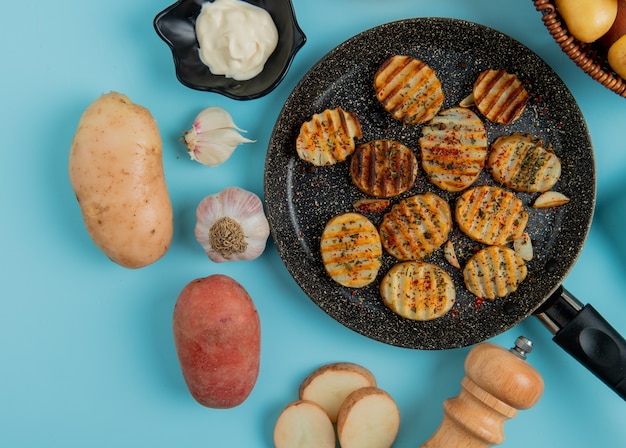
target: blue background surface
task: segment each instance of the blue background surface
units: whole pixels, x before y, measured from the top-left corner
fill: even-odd
[[[379,385],[395,397],[403,418],[395,447],[416,447],[432,434],[443,416],[442,401],[458,393],[467,349],[431,352],[402,349],[375,342],[346,329],[319,310],[299,289],[282,263],[272,242],[256,261],[216,265],[207,259],[193,237],[195,206],[205,196],[234,184],[262,195],[264,158],[272,127],[286,97],[309,68],[330,49],[355,34],[382,23],[403,18],[437,16],[465,19],[498,29],[530,47],[553,67],[571,90],[585,115],[596,151],[598,175],[597,212],[587,243],[565,286],[584,302],[591,302],[622,334],[626,334],[626,238],[622,227],[626,217],[625,177],[626,165],[626,100],[593,81],[562,53],[545,28],[531,0],[457,0],[421,1],[409,0],[293,0],[298,19],[308,39],[282,84],[268,96],[247,103],[185,88],[175,79],[170,51],[153,30],[153,17],[171,3],[166,0],[110,0],[103,2],[35,0],[5,4],[0,19],[0,137],[1,250],[0,291],[0,447],[270,447],[273,427],[280,410],[297,396],[298,383],[315,367],[335,360],[361,363],[376,375]],[[159,262],[140,270],[127,270],[109,262],[88,237],[67,176],[68,149],[82,111],[97,95],[115,89],[150,109],[159,124],[164,144],[164,165],[175,211],[175,236],[170,250]],[[172,310],[178,293],[190,280],[214,273],[228,274],[243,284],[256,302],[263,326],[261,370],[256,387],[246,402],[230,411],[201,408],[189,395],[179,369],[171,333]],[[533,340],[536,348],[529,360],[545,379],[545,392],[538,404],[505,424],[506,447],[626,447],[626,405],[621,399],[552,342],[550,333],[533,317],[491,341],[509,347],[520,333]],[[241,146],[227,163],[214,170],[190,161],[178,139],[200,110],[211,105],[223,106],[257,143]]]

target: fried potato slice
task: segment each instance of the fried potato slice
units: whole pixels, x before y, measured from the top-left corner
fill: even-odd
[[[390,198],[401,194],[409,190],[413,185],[417,176],[418,165],[416,156],[411,149],[397,141],[382,139],[360,144],[352,156],[350,166],[350,174],[353,184],[365,194],[380,198]]]
[[[408,319],[423,321],[435,319],[444,315],[451,309],[455,301],[456,295],[454,283],[449,274],[441,268],[433,264],[422,262],[402,262],[393,266],[383,278],[380,287],[380,292],[384,302],[389,308],[397,314]]]
[[[517,289],[519,285],[527,276],[527,268],[523,259],[512,249],[502,246],[488,246],[472,256],[464,268],[463,273],[465,285],[470,292],[480,298],[493,299],[504,297]]]
[[[444,97],[441,82],[433,69],[421,60],[405,55],[394,55],[387,59],[380,67],[374,77],[374,89],[378,100],[384,108],[388,112],[397,120],[409,124],[417,124],[426,122],[436,115],[443,105]]]
[[[369,219],[359,213],[347,212],[338,215],[330,219],[323,231],[320,244],[322,260],[326,271],[332,279],[343,286],[355,288],[366,286],[375,280],[382,263],[382,247],[380,237],[376,228]]]
[[[455,218],[460,230],[474,240],[490,245],[504,245],[522,236],[526,228],[528,220],[528,213],[525,209],[522,201],[511,192],[495,186],[478,186],[465,191],[457,200],[455,208]]]
[[[487,167],[496,181],[511,189],[521,192],[544,192],[550,190],[560,178],[561,172],[561,165],[560,160],[550,148],[546,148],[542,142],[537,140],[532,135],[523,135],[518,132],[507,136],[500,136],[493,142],[487,162]]]
[[[407,197],[396,204],[384,216],[379,228],[382,245],[387,252],[400,261],[417,260],[423,260],[440,247],[446,242],[453,223],[450,208],[446,201],[432,192]]]
[[[469,109],[460,107],[456,107],[441,111],[426,125],[422,129],[422,136],[419,140],[421,151],[422,166],[430,182],[444,190],[454,192],[460,191],[470,186],[477,180],[485,165],[488,144],[485,127],[478,115]]]
[[[489,69],[482,72],[474,83],[473,90],[473,97],[474,103],[480,112],[492,122],[508,125],[512,123],[519,118],[525,109],[530,95],[517,75],[509,73],[501,69]]]
[[[355,139],[362,138],[362,131],[359,119],[355,113],[345,111],[340,107],[332,109],[328,109],[312,116],[310,120],[303,123],[296,141],[296,150],[299,158],[316,166],[326,166],[345,161],[354,151],[356,147]]]

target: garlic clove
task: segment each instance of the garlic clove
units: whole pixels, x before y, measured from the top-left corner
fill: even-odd
[[[229,187],[216,194],[205,197],[198,206],[196,212],[196,220],[195,235],[198,242],[204,249],[208,257],[215,262],[250,260],[257,258],[264,252],[270,232],[269,224],[263,210],[263,206],[259,197],[253,193],[238,187]]]
[[[208,166],[217,166],[228,160],[237,146],[242,143],[250,143],[256,141],[243,137],[240,133],[245,131],[237,127],[233,121],[231,116],[226,110],[215,106],[202,110],[195,119],[192,128],[184,133],[182,139],[188,149],[191,159]]]

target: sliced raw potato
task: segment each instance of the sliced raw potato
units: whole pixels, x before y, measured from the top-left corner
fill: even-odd
[[[356,147],[355,139],[362,137],[362,130],[358,116],[354,113],[346,111],[339,107],[334,109],[328,109],[312,116],[310,120],[303,123],[296,141],[296,150],[299,158],[316,166],[328,166],[344,161],[353,153]]]
[[[526,261],[532,260],[534,252],[531,239],[528,233],[524,232],[520,238],[515,239],[513,243],[513,247],[515,251],[520,257]]]
[[[468,187],[475,182],[482,171],[487,157],[487,149],[488,145],[485,126],[477,114],[469,109],[461,107],[456,107],[441,111],[422,128],[422,135],[419,141],[421,156],[422,166],[430,182],[444,190],[454,192],[460,191]]]
[[[400,412],[393,398],[385,391],[376,387],[366,387],[354,391],[345,399],[340,408],[337,421],[337,433],[341,448],[387,448],[392,446],[397,436],[400,423]]]
[[[448,240],[445,246],[444,247],[444,256],[446,260],[447,260],[449,264],[458,269],[460,269],[460,264],[453,244],[451,240]]]
[[[357,364],[346,362],[338,362],[324,365],[318,368],[305,378],[301,384],[299,390],[299,399],[315,402],[324,409],[333,423],[337,422],[337,416],[340,406],[349,394],[360,388],[376,386],[376,380],[373,374],[367,369]]]
[[[489,246],[476,253],[468,262],[463,271],[464,281],[468,290],[479,298],[492,299],[505,296],[516,290],[519,285],[527,276],[527,268],[523,259],[512,249],[502,246]]]
[[[523,192],[544,192],[552,188],[559,179],[561,174],[561,165],[560,160],[554,153],[550,147],[546,147],[544,143],[529,135],[523,135],[519,133],[514,133],[510,135],[498,137],[492,145],[487,162],[487,166],[496,181],[513,190]]]
[[[431,320],[443,316],[452,308],[456,298],[455,286],[453,281],[447,272],[433,264],[421,262],[403,262],[395,265],[388,271],[381,282],[380,292],[384,302],[389,308],[397,314],[408,319],[422,321]]]
[[[495,186],[481,186],[472,188],[464,192],[457,200],[455,208],[455,217],[460,229],[472,239],[490,245],[504,245],[522,236],[526,228],[528,220],[528,214],[521,200],[516,197],[514,193]]]
[[[543,193],[535,200],[533,204],[533,208],[550,208],[560,206],[566,204],[570,201],[570,198],[561,193],[554,191],[548,191]]]
[[[276,448],[335,448],[336,444],[336,437],[333,425],[324,409],[315,403],[309,401],[299,400],[289,404],[281,413],[276,422],[274,429],[274,444]]]
[[[380,237],[377,229],[366,217],[358,213],[348,212],[333,217],[326,225],[321,237],[320,249],[323,263],[327,272],[332,279],[341,285],[354,288],[366,286],[375,280],[382,263],[382,247]]]

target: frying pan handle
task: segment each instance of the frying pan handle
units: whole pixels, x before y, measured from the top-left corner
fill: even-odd
[[[583,306],[577,299],[564,288],[560,286],[552,295],[535,313],[554,335],[553,340],[567,352],[618,394],[622,399],[626,400],[626,340],[589,304]]]

